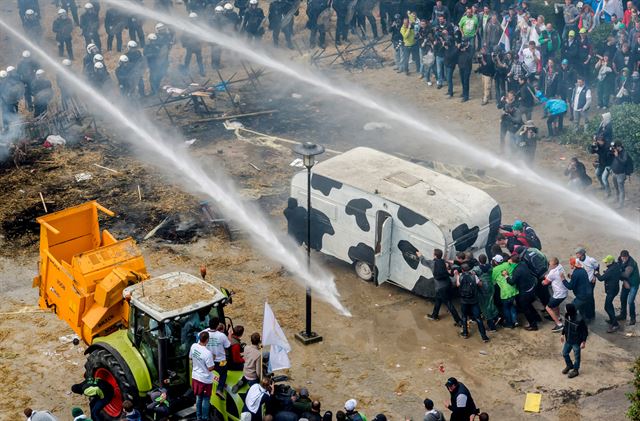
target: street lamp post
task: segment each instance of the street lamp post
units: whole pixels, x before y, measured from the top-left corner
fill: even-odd
[[[325,149],[323,146],[314,144],[310,142],[306,142],[303,144],[298,144],[293,147],[294,152],[302,156],[304,165],[307,169],[307,266],[310,271],[311,259],[311,170],[315,163],[315,156],[322,154]],[[308,285],[306,289],[306,318],[305,329],[295,335],[297,340],[306,345],[322,341],[323,338],[311,329],[312,321],[312,304],[311,289]]]

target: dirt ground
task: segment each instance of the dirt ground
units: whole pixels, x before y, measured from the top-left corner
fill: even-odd
[[[423,398],[430,397],[440,408],[449,395],[442,384],[453,375],[469,386],[478,405],[499,420],[541,419],[569,421],[623,418],[631,374],[628,369],[640,350],[640,329],[627,327],[614,335],[605,334],[602,286],[596,289],[597,318],[583,354],[581,376],[570,380],[560,374],[563,365],[559,335],[550,333],[551,323],[543,323],[541,331],[501,330],[492,335],[492,341],[484,345],[473,328],[470,340],[460,338],[447,315],[438,323],[425,319],[433,304],[387,284],[377,287],[358,279],[348,264],[316,254],[313,256],[334,274],[343,302],[354,315],[349,319],[338,315],[328,305],[314,300],[314,327],[324,338],[323,342],[304,348],[292,338],[304,325],[304,290],[278,266],[261,256],[244,236],[238,234],[231,243],[216,231],[200,230],[186,238],[157,236],[142,242],[143,236],[168,215],[199,214],[199,198],[182,192],[180,181],[171,178],[106,132],[102,138],[56,150],[32,149],[27,162],[18,169],[10,167],[0,171],[0,224],[0,371],[5,375],[0,397],[0,420],[18,420],[24,406],[51,410],[62,419],[68,419],[72,405],[86,406],[86,401],[69,393],[70,385],[83,376],[84,346],[70,343],[72,331],[54,316],[36,308],[37,292],[30,286],[37,269],[37,227],[32,218],[44,213],[38,193],[42,191],[50,212],[93,198],[117,212],[117,218],[103,221],[117,237],[132,236],[140,242],[149,270],[154,275],[180,269],[197,275],[200,265],[206,265],[210,282],[237,292],[228,314],[250,332],[261,330],[263,302],[268,300],[292,344],[291,385],[307,387],[327,410],[339,410],[347,399],[355,398],[369,418],[382,411],[394,420],[421,418]],[[449,164],[465,164],[443,148],[391,122],[392,129],[370,132],[362,130],[364,122],[385,121],[385,117],[354,109],[351,103],[310,93],[304,87],[269,76],[250,108],[281,108],[280,114],[241,121],[249,129],[287,139],[316,141],[340,152],[361,144],[422,161],[448,161],[439,169],[488,191],[501,205],[505,222],[520,216],[534,226],[542,239],[546,254],[559,257],[565,266],[573,248],[582,244],[596,259],[628,247],[633,256],[640,256],[639,243],[613,237],[603,222],[586,220],[577,209],[568,207],[539,188],[530,187],[496,171],[477,172]],[[298,170],[288,165],[295,158],[287,143],[241,131],[234,133],[217,122],[188,125],[184,137],[199,139],[190,149],[202,164],[219,166],[232,176],[242,196],[257,202],[282,230],[286,229],[282,211],[285,206],[290,178]],[[388,65],[382,69],[336,73],[383,98],[399,99],[416,113],[447,127],[471,143],[496,149],[498,112],[493,102],[481,108],[479,97],[480,81],[472,77],[472,100],[467,103],[445,99],[444,91],[428,87],[414,76],[397,75]],[[591,162],[584,150],[543,141],[539,146],[536,165],[560,182],[569,156],[578,155]],[[637,178],[632,181],[625,216],[639,222],[640,197]],[[526,392],[542,393],[542,413],[526,414],[523,409]],[[92,181],[76,182],[74,176],[80,172],[92,172]],[[119,171],[115,173],[95,167],[96,163]],[[307,60],[292,51],[294,60]]]

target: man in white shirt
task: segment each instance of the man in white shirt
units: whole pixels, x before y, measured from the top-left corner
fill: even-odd
[[[224,332],[224,324],[219,322],[217,326],[210,325],[209,328],[204,330],[203,333],[207,332],[209,336],[209,340],[207,347],[212,354],[215,366],[215,370],[218,374],[219,378],[216,393],[220,399],[224,400],[224,389],[226,381],[227,373],[226,350],[232,345]]]
[[[192,387],[196,400],[196,412],[197,420],[209,420],[210,397],[212,392],[213,376],[212,372],[215,367],[212,354],[207,347],[209,340],[209,333],[204,331],[199,334],[199,342],[192,345],[190,349],[189,356],[192,363]]]
[[[542,283],[546,286],[551,284],[553,292],[552,298],[549,301],[545,309],[556,324],[552,330],[554,332],[561,332],[563,327],[563,326],[560,320],[560,305],[566,298],[568,294],[568,290],[563,283],[566,278],[566,274],[563,267],[559,263],[559,261],[555,256],[549,260],[550,268],[545,278]]]
[[[584,119],[585,127],[588,121],[588,114],[591,102],[591,91],[585,84],[585,78],[578,76],[571,103],[573,112],[574,122],[576,130],[580,128],[580,123],[582,119]]]
[[[534,41],[530,41],[528,48],[522,50],[522,58],[524,65],[527,70],[528,74],[534,74],[538,73],[538,65],[540,61],[541,57],[540,53],[538,50]]]
[[[586,317],[589,321],[595,318],[595,301],[593,295],[593,291],[595,287],[596,280],[595,273],[599,268],[599,262],[594,258],[590,256],[586,255],[586,248],[580,247],[575,250],[576,259],[582,263],[582,267],[586,270],[589,280],[591,284],[591,297],[590,301],[587,306]]]

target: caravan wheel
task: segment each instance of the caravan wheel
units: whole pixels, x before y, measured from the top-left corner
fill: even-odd
[[[371,266],[367,263],[361,261],[357,261],[355,264],[355,271],[358,277],[366,281],[371,281],[373,277],[373,270]]]

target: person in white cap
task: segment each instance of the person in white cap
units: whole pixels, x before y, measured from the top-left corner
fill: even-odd
[[[200,76],[204,78],[205,74],[202,53],[202,42],[197,38],[185,32],[181,37],[181,41],[186,51],[183,65],[182,66],[182,71],[188,74],[192,56],[195,55],[198,67]],[[198,16],[195,12],[191,12],[189,16],[190,20],[197,24]]]
[[[42,29],[39,17],[33,9],[28,9],[25,13],[24,18],[22,22],[24,30],[26,34],[32,41],[37,42],[41,41],[42,33]]]
[[[119,59],[119,63],[117,68],[115,72],[116,78],[118,82],[121,94],[124,97],[130,97],[133,91],[132,87],[133,87],[131,78],[132,76],[132,67],[130,66],[129,59],[126,55],[121,55]]]
[[[357,401],[354,399],[350,399],[345,402],[344,408],[347,420],[352,421],[364,421],[367,419],[364,415],[357,411],[356,406],[357,408]]]
[[[262,24],[265,18],[264,11],[258,5],[258,0],[249,0],[249,8],[244,12],[241,30],[247,34],[249,40],[261,39],[265,32]]]
[[[34,117],[38,117],[47,112],[49,103],[50,103],[53,97],[53,92],[52,83],[45,76],[45,72],[43,69],[39,69],[35,72],[36,77],[32,84],[31,90],[33,97]]]
[[[163,47],[159,41],[156,33],[152,33],[147,36],[147,42],[144,49],[144,58],[146,59],[146,63],[149,69],[149,73],[150,95],[156,95],[160,90],[160,85],[168,67],[168,60],[165,60],[163,54]]]
[[[82,34],[85,40],[86,45],[94,43],[100,51],[101,49],[101,41],[99,31],[99,16],[93,3],[89,2],[84,5],[84,12],[80,19],[80,26],[82,29]]]
[[[63,57],[65,48],[66,47],[69,60],[74,60],[72,40],[73,24],[72,20],[68,17],[67,12],[63,9],[59,9],[55,20],[54,20],[52,29],[55,34],[55,39],[58,46],[58,53],[59,57]]]
[[[18,63],[16,71],[20,79],[24,85],[24,91],[25,103],[29,111],[33,111],[32,90],[32,85],[35,79],[36,73],[40,66],[31,55],[30,50],[24,50],[22,53],[22,57]]]
[[[34,16],[39,20],[40,18],[40,9],[38,0],[18,0],[18,12],[24,26],[24,21],[29,14],[27,12],[31,11]]]
[[[94,87],[104,91],[108,92],[111,87],[111,78],[103,62],[99,61],[94,64],[94,70],[90,78],[90,82]]]
[[[145,90],[143,78],[145,70],[145,61],[136,41],[130,40],[127,45],[128,52],[124,55],[128,57],[131,69],[131,79],[132,83],[131,85],[132,95],[137,87],[140,98],[145,96]]]

